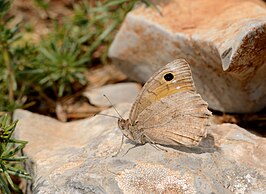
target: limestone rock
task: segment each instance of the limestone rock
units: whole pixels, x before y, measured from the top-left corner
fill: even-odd
[[[189,1],[185,0],[174,0],[170,1],[156,1],[161,13],[152,8],[141,6],[129,13],[111,46],[109,51],[109,55],[131,79],[144,82],[160,67],[177,58],[185,58],[191,66],[195,82],[197,89],[202,96],[209,104],[210,108],[225,112],[245,113],[258,111],[262,109],[266,106],[266,16],[266,5],[263,1],[257,0],[237,0],[233,1],[229,0],[222,1],[204,0]]]
[[[24,150],[31,162],[31,167],[34,180],[33,185],[33,193],[107,193],[207,193],[266,193],[266,142],[264,138],[258,137],[235,125],[230,124],[212,125],[208,131],[208,137],[196,148],[177,147],[173,148],[158,146],[169,151],[167,152],[160,150],[149,144],[134,147],[133,143],[128,140],[124,143],[121,152],[115,157],[111,157],[118,151],[121,141],[121,133],[117,126],[117,120],[112,118],[100,116],[68,123],[62,123],[54,119],[36,114],[23,110],[16,110],[14,119],[19,119],[15,135],[19,138],[30,141]],[[122,115],[129,112],[130,104],[121,104],[117,108]],[[104,113],[116,115],[113,109],[108,109]]]
[[[141,87],[139,84],[133,83],[120,83],[116,84],[113,84],[107,85],[97,88],[86,91],[85,91],[83,95],[86,96],[93,105],[102,106],[110,106],[110,104],[106,98],[102,95],[105,95],[111,100],[112,104],[125,103],[125,102],[129,103],[133,103],[137,96],[140,91]]]

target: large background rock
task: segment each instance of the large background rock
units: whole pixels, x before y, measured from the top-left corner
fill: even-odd
[[[191,66],[197,89],[202,96],[209,104],[210,108],[226,112],[235,112],[242,113],[260,111],[266,104],[266,10],[266,5],[263,1],[255,0],[227,0],[223,1],[203,0],[196,0],[192,2],[185,0],[173,0],[171,1],[157,1],[162,14],[151,8],[139,7],[127,15],[127,16],[109,51],[109,55],[123,70],[131,79],[144,82],[160,67],[177,58],[185,58]]]
[[[117,152],[121,142],[121,133],[117,126],[117,120],[109,117],[99,116],[69,123],[63,123],[51,118],[28,112],[24,110],[16,110],[14,118],[19,120],[16,131],[16,135],[19,139],[28,140],[29,142],[24,151],[30,160],[30,168],[34,179],[33,184],[33,193],[98,193],[205,193],[266,193],[266,140],[256,136],[232,124],[213,125],[209,128],[208,137],[201,143],[200,147],[191,149],[183,147],[170,148],[160,147],[169,151],[167,152],[157,149],[149,144],[132,148],[134,144],[127,139],[117,157],[111,157]],[[127,113],[130,107],[129,103],[116,107],[121,114]],[[103,113],[117,115],[112,108]]]

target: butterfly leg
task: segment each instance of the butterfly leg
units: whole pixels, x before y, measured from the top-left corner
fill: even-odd
[[[126,136],[122,135],[121,143],[117,152],[116,151],[116,155],[115,153],[112,157],[117,157],[118,155],[121,151],[122,147],[124,143],[124,137]],[[143,145],[141,144],[137,144],[127,150],[125,154],[122,155],[124,156],[132,149],[138,146]]]
[[[137,144],[127,150],[125,154],[122,155],[125,156],[130,150],[135,148],[139,146],[142,146],[142,144]]]
[[[113,157],[116,157],[121,151],[123,143],[124,143],[124,135],[122,135],[121,143],[118,150],[115,155],[111,156]]]

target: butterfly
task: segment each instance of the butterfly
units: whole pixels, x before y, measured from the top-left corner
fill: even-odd
[[[167,64],[159,70],[146,82],[131,109],[128,119],[118,118],[118,125],[124,136],[137,143],[143,144],[148,143],[173,146],[181,144],[187,146],[197,146],[202,139],[207,136],[207,130],[206,130],[211,112],[207,109],[208,105],[196,91],[192,77],[191,70],[188,63],[183,59],[177,59]]]

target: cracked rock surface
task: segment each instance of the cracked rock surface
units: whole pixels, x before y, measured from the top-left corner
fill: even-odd
[[[22,110],[16,110],[14,118],[19,120],[16,131],[16,136],[21,139],[30,141],[23,152],[30,158],[29,164],[33,178],[33,193],[150,193],[266,193],[266,142],[265,138],[258,137],[235,125],[231,124],[211,125],[208,131],[208,136],[198,147],[190,148],[179,146],[174,148],[161,146],[158,147],[168,151],[159,150],[149,144],[134,147],[134,143],[126,140],[118,156],[113,157],[117,152],[121,143],[121,133],[117,126],[117,120],[109,117],[98,116],[68,123],[63,123],[51,118]],[[128,113],[131,104],[121,104],[116,108],[123,116]],[[112,115],[116,114],[112,108],[103,112]]]

